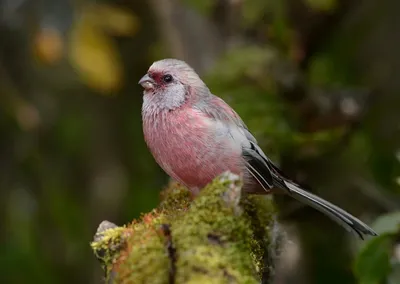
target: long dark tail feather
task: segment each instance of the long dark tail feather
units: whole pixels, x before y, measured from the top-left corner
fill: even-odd
[[[349,231],[353,231],[362,239],[364,239],[364,235],[368,235],[377,236],[376,232],[364,223],[344,210],[333,204],[311,193],[304,190],[284,176],[282,172],[270,161],[257,155],[253,155],[251,151],[247,157],[251,156],[252,159],[248,159],[246,162],[247,169],[256,181],[268,192],[270,192],[271,188],[279,188],[286,191],[284,192],[301,202],[310,206],[324,214]]]
[[[313,194],[302,189],[293,183],[292,182],[283,180],[283,182],[289,190],[288,194],[297,200],[310,206],[324,214],[345,228],[349,231],[353,231],[362,239],[364,239],[364,235],[369,235],[376,236],[377,234],[376,232],[364,223],[344,210],[333,204]]]

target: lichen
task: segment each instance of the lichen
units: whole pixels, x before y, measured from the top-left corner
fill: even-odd
[[[194,199],[187,189],[175,183],[171,184],[162,194],[162,202],[158,208],[136,220],[122,229],[113,228],[108,234],[103,233],[108,239],[92,243],[92,248],[96,251],[97,247],[109,248],[108,255],[112,256],[105,260],[106,271],[113,271],[112,283],[259,283],[266,270],[270,276],[272,266],[270,262],[269,251],[273,244],[272,231],[275,221],[275,211],[270,199],[260,196],[243,196],[239,177],[229,173],[225,173],[216,179],[202,190]],[[117,232],[123,235],[124,246],[119,246],[120,251],[115,254],[115,245],[110,247],[110,239],[116,239]]]
[[[153,212],[143,216],[140,222],[135,222],[131,224],[133,232],[127,243],[127,247],[114,266],[114,272],[116,270],[115,283],[165,283],[168,278],[169,264],[169,259],[166,253],[165,242],[165,238],[160,230],[161,225],[167,220],[166,216],[162,213]]]
[[[101,263],[106,273],[106,276],[110,274],[112,266],[114,262],[119,256],[119,254],[123,249],[126,243],[126,239],[130,236],[131,231],[125,227],[118,227],[114,224],[107,221],[103,221],[99,226],[93,241],[91,244],[92,249],[96,257]]]

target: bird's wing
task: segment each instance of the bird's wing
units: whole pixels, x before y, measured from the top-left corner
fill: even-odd
[[[217,96],[211,95],[201,103],[196,105],[198,109],[209,117],[218,121],[223,121],[228,124],[232,124],[236,127],[239,127],[244,135],[244,137],[241,142],[242,146],[243,156],[245,158],[247,168],[253,176],[264,188],[267,191],[274,186],[281,187],[289,191],[290,190],[284,183],[282,178],[290,180],[265,154],[259,146],[257,140],[251,133],[246,125],[237,113],[223,100]]]
[[[228,129],[234,130],[236,135],[232,135],[242,147],[242,155],[245,161],[247,170],[260,184],[268,192],[274,185],[271,171],[268,167],[268,163],[265,163],[269,160],[257,144],[257,141],[241,118],[226,102],[217,96],[212,95],[193,106],[196,108],[208,117],[217,121],[225,123]]]
[[[195,104],[195,107],[210,118],[219,121],[224,122],[227,124],[231,124],[237,127],[241,128],[247,140],[257,143],[257,141],[253,135],[252,135],[243,121],[240,117],[225,101],[218,97],[213,95],[211,95],[201,101]]]

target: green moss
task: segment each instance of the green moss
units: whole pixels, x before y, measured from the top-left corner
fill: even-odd
[[[253,234],[253,238],[250,240],[252,253],[256,267],[257,267],[259,274],[264,275],[271,275],[274,273],[272,264],[274,259],[278,253],[276,252],[279,248],[275,242],[277,240],[276,236],[279,232],[276,231],[276,211],[269,196],[249,195],[241,200],[241,205],[244,209],[248,222],[250,222]]]
[[[138,283],[165,283],[168,278],[169,264],[169,259],[165,247],[165,238],[159,230],[161,224],[166,220],[165,215],[161,213],[157,214],[153,212],[142,217],[141,222],[132,224],[131,227],[133,232],[127,243],[127,247],[124,253],[123,253],[114,267],[115,273],[115,283],[123,283],[127,282]]]
[[[250,241],[252,234],[249,224],[245,219],[239,217],[243,215],[238,205],[240,198],[240,185],[235,178],[225,178],[220,180],[216,180],[203,190],[193,203],[188,212],[173,224],[172,229],[176,245],[183,253],[179,252],[177,264],[179,268],[177,275],[177,283],[189,281],[199,273],[204,274],[214,281],[222,283],[232,278],[241,283],[251,280],[258,281],[250,252]]]
[[[175,182],[171,182],[169,186],[161,193],[162,201],[159,207],[165,211],[169,211],[170,213],[174,212],[178,212],[182,210],[186,210],[189,206],[192,200],[192,197],[188,189],[181,185]]]
[[[101,262],[104,270],[105,268],[106,275],[110,275],[110,270],[114,262],[119,256],[121,250],[125,245],[126,239],[129,235],[129,231],[124,227],[117,227],[113,224],[106,221],[103,221],[100,225],[97,233],[96,234],[95,239],[91,244],[91,246],[97,259]]]
[[[269,199],[259,196],[241,196],[241,181],[237,176],[227,173],[211,182],[193,201],[191,195],[187,189],[175,183],[171,184],[163,193],[163,199],[159,208],[135,221],[125,229],[131,231],[125,245],[116,258],[106,262],[108,271],[114,271],[114,283],[168,283],[173,276],[175,283],[259,283],[260,279],[264,272],[266,254],[271,243],[270,229],[274,221],[274,209]]]

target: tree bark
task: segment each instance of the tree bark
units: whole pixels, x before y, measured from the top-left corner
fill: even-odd
[[[188,190],[174,182],[162,193],[163,199],[158,208],[142,216],[141,220],[135,220],[127,226],[119,227],[107,221],[101,223],[91,245],[96,256],[100,261],[106,273],[107,283],[271,283],[274,275],[274,264],[281,252],[281,244],[284,239],[284,235],[275,219],[275,211],[270,198],[263,196],[243,196],[241,190],[241,181],[238,176],[226,172],[208,185],[194,200]]]

